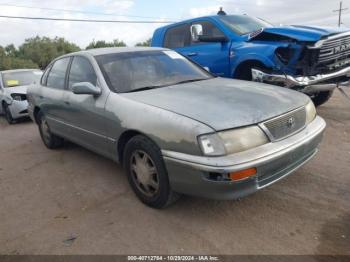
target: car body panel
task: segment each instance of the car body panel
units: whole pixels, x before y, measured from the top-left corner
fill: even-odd
[[[326,65],[320,64],[308,47],[315,45],[320,40],[350,31],[345,28],[337,28],[310,26],[295,25],[287,26],[275,26],[267,27],[259,31],[250,33],[243,35],[239,35],[232,31],[225,23],[220,20],[223,16],[217,15],[190,19],[156,29],[153,35],[151,47],[165,47],[165,38],[167,31],[176,26],[186,24],[190,29],[190,25],[200,21],[209,21],[224,33],[228,41],[220,43],[214,43],[187,44],[183,47],[173,49],[209,70],[219,76],[230,78],[242,78],[241,68],[245,68],[246,64],[252,65],[256,68],[262,67],[266,77],[257,78],[252,75],[252,80],[288,87],[305,93],[311,95],[325,90],[333,91],[337,84],[345,85],[350,79],[347,74],[327,80],[320,77],[316,85],[308,84],[308,81],[304,81],[303,84],[290,85],[288,81],[279,81],[286,76],[293,78],[297,82],[298,77],[309,77],[311,84],[311,79],[323,74],[332,72],[333,70],[330,65]],[[289,49],[291,54],[288,58],[288,62],[282,61],[277,53],[281,49]],[[350,59],[346,58],[346,63],[340,62],[336,60],[333,62],[342,69],[350,66]],[[279,80],[269,77],[269,74],[279,75]],[[309,86],[312,86],[312,94]],[[306,53],[310,53],[310,55],[303,55]]]
[[[27,107],[28,109],[28,104],[27,100],[21,101],[16,101],[12,98],[12,94],[26,95],[27,93],[28,85],[19,86],[15,86],[6,88],[4,86],[2,75],[4,73],[26,72],[29,71],[41,72],[40,70],[36,69],[20,69],[16,70],[11,70],[1,71],[0,74],[0,114],[2,114],[3,109],[2,104],[5,102],[8,106],[11,113],[13,119],[15,120],[19,118],[27,117],[28,116]]]
[[[325,126],[324,121],[319,117],[299,132],[277,142],[272,142],[246,152],[218,157],[204,156],[199,146],[198,137],[203,134],[215,133],[216,130],[236,128],[245,125],[251,125],[282,114],[305,105],[310,100],[307,96],[293,91],[256,83],[216,78],[209,80],[131,93],[119,93],[111,92],[98,65],[92,62],[98,79],[98,86],[101,90],[101,96],[76,95],[67,90],[58,90],[54,92],[47,87],[39,85],[30,87],[28,91],[30,98],[29,112],[34,121],[38,109],[50,119],[49,125],[52,132],[96,152],[121,163],[122,143],[127,134],[132,135],[141,134],[149,138],[159,149],[166,165],[171,187],[178,192],[217,199],[231,199],[249,194],[274,182],[291,173],[315,155]],[[240,168],[250,167],[252,165],[260,169],[259,174],[275,174],[273,178],[269,177],[265,185],[259,185],[256,179],[235,182],[221,181],[208,181],[209,172],[226,172]],[[91,61],[95,55],[122,52],[138,52],[133,49],[110,49],[106,50],[93,50],[67,55],[71,56],[84,56]],[[274,161],[283,157],[287,161]],[[144,50],[160,50],[158,49],[140,49]]]
[[[269,85],[258,83],[220,78],[190,83],[142,92],[126,94],[125,96],[131,99],[176,113],[206,124],[217,131],[260,123],[273,117],[290,111],[296,108],[304,106],[308,103],[309,99],[300,93]]]

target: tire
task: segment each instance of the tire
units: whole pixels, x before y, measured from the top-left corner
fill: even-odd
[[[64,139],[52,133],[51,132],[45,117],[43,113],[41,112],[39,112],[37,116],[38,124],[38,126],[41,138],[47,148],[52,149],[54,149],[62,147],[64,143]]]
[[[9,107],[5,101],[3,104],[3,111],[5,118],[10,125],[15,123],[15,120],[14,120],[10,110]]]
[[[311,98],[315,105],[317,107],[325,103],[330,99],[333,94],[333,91],[323,91],[316,94],[311,97]]]
[[[170,186],[167,171],[159,148],[150,140],[144,136],[140,135],[137,135],[130,140],[126,145],[124,152],[124,167],[126,171],[129,183],[138,198],[145,204],[153,208],[161,209],[166,207],[178,200],[180,196],[178,193],[173,192]]]

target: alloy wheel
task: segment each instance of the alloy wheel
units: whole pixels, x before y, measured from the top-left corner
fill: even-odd
[[[131,161],[130,166],[130,171],[132,175],[132,178],[136,186],[142,193],[148,197],[153,197],[158,193],[159,189],[159,178],[157,170],[154,163],[149,155],[143,151],[137,149],[132,155],[130,161]]]

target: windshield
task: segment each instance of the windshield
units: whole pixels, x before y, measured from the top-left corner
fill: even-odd
[[[232,15],[228,16],[222,16],[218,18],[234,32],[240,35],[243,35],[251,33],[263,28],[271,27],[272,25],[260,19],[251,17],[246,15]]]
[[[39,81],[41,77],[42,73],[41,71],[37,70],[32,70],[34,71],[30,71],[12,72],[6,73],[6,72],[2,74],[3,82],[5,88],[8,88],[16,86],[23,86],[32,84]]]
[[[188,60],[174,51],[137,51],[139,52],[117,53],[97,56],[96,59],[109,86],[112,91],[120,93],[132,92],[161,87],[192,81],[197,81],[212,78],[211,74]]]

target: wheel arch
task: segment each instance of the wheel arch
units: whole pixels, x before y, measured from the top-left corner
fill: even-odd
[[[263,62],[259,60],[255,59],[250,59],[241,62],[238,64],[233,73],[233,78],[241,79],[245,72],[255,66],[259,68],[266,69],[272,68]]]
[[[121,164],[123,164],[124,158],[123,160],[124,154],[124,152],[126,144],[134,137],[138,135],[141,135],[145,137],[151,141],[159,148],[158,144],[149,136],[137,130],[130,129],[123,132],[120,136],[117,143],[118,161]]]

